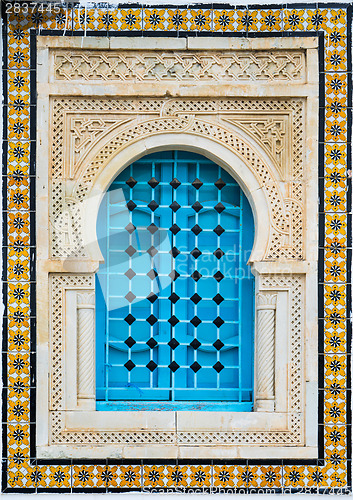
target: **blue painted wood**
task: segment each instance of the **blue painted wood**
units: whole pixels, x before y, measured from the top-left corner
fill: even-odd
[[[181,402],[161,401],[157,403],[153,401],[139,401],[108,401],[97,401],[96,408],[99,411],[192,411],[236,411],[247,412],[252,411],[253,405],[251,402],[246,403],[236,402],[231,402],[197,401],[193,402],[185,401]]]
[[[252,407],[253,379],[254,279],[247,264],[254,238],[254,225],[250,206],[238,183],[222,168],[202,156],[182,151],[168,151],[149,155],[132,164],[115,179],[106,194],[99,213],[97,231],[104,262],[97,273],[96,320],[97,409],[117,409],[146,408],[195,409],[223,408],[232,411],[250,411]],[[180,275],[175,281],[170,278],[174,272]],[[179,181],[174,187],[170,184],[173,178]],[[157,300],[149,300],[147,296],[155,294]],[[217,183],[218,179],[224,180],[224,185]],[[220,203],[224,211],[216,210]],[[201,187],[195,180],[202,181]]]

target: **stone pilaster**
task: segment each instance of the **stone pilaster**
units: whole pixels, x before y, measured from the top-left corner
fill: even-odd
[[[94,329],[95,307],[94,303],[95,299],[94,292],[82,292],[77,294],[77,385],[77,394],[78,406],[83,406],[86,408],[95,409],[95,327]]]
[[[258,411],[274,411],[275,393],[275,388],[274,384],[275,378],[275,324],[276,294],[271,294],[259,293],[257,297],[257,321],[256,344],[256,382],[255,409]]]

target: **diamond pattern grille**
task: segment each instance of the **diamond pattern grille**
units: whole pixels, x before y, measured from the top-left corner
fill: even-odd
[[[101,248],[105,263],[101,266],[97,275],[97,368],[97,399],[101,401],[195,401],[252,402],[252,388],[253,277],[246,263],[249,257],[253,241],[253,222],[249,204],[235,180],[220,167],[205,158],[195,154],[174,151],[149,155],[132,164],[114,180],[102,204],[97,232],[101,231]]]

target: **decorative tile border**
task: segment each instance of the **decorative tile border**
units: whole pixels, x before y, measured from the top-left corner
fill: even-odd
[[[251,493],[269,489],[279,492],[344,493],[351,491],[351,472],[350,354],[351,326],[348,320],[351,303],[350,289],[351,277],[351,125],[352,117],[351,84],[351,6],[347,4],[315,4],[278,6],[242,7],[196,5],[189,7],[143,7],[130,4],[117,8],[102,4],[91,4],[84,8],[51,4],[15,4],[3,3],[4,31],[3,86],[5,93],[3,109],[4,122],[3,137],[3,274],[6,309],[3,322],[3,454],[2,487],[4,492],[38,492],[42,491],[91,492],[192,489],[212,492],[226,490],[242,491]],[[320,43],[319,177],[318,182],[320,202],[319,239],[319,455],[317,460],[285,460],[171,461],[142,460],[133,462],[117,461],[37,460],[35,456],[35,258],[35,124],[36,34],[72,36],[74,32],[83,35],[118,36],[122,35],[199,36],[208,35],[254,37],[279,36],[318,36]]]

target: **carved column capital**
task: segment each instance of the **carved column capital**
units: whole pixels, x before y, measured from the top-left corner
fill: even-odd
[[[277,296],[276,294],[262,293],[258,293],[257,296],[257,310],[266,309],[275,309],[276,307],[276,302]]]
[[[93,291],[91,292],[81,292],[77,293],[77,307],[78,309],[83,308],[94,309],[95,307],[95,292]]]

